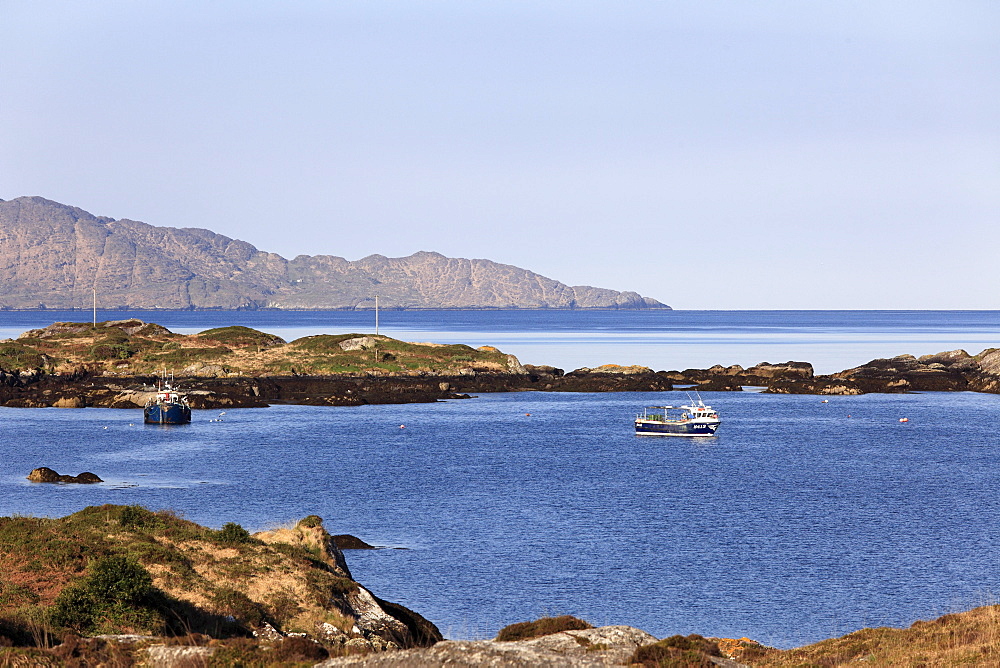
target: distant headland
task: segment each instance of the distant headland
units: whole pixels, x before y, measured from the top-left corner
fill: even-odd
[[[631,292],[584,286],[570,286],[522,268],[482,259],[449,258],[434,252],[420,252],[398,259],[375,254],[355,261],[328,255],[300,255],[291,260],[205,229],[157,227],[136,221],[95,216],[83,210],[38,197],[20,197],[0,204],[0,309],[86,309],[97,291],[101,308],[125,309],[318,310],[373,308],[376,294],[383,309],[671,309],[657,300]]]

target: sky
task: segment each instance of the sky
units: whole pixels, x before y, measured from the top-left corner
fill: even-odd
[[[283,256],[327,254],[355,260],[375,253],[399,258],[422,250],[517,265],[565,283],[635,291],[681,309],[1000,309],[1000,5],[995,0],[932,2],[918,0],[438,1],[241,1],[0,0],[0,199],[37,195],[105,216],[164,226],[206,228]]]

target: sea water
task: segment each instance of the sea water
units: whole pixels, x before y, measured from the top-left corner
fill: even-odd
[[[546,615],[575,614],[597,624],[630,624],[660,636],[693,633],[754,639],[780,647],[796,646],[873,625],[902,625],[995,600],[1000,564],[994,557],[1000,544],[1000,456],[994,430],[1000,395],[940,393],[830,397],[707,392],[702,398],[720,410],[723,423],[717,436],[703,439],[634,436],[631,421],[643,405],[681,402],[684,393],[546,393],[524,392],[421,405],[341,407],[276,406],[265,409],[195,411],[191,426],[143,426],[140,410],[0,409],[4,441],[0,472],[0,513],[61,516],[93,504],[114,503],[171,509],[216,529],[230,520],[257,531],[317,513],[332,533],[350,533],[387,549],[347,552],[355,578],[379,595],[421,612],[451,637],[489,637],[506,624]],[[895,319],[848,335],[869,342],[895,331],[932,339],[928,352],[992,336],[996,316],[972,313],[964,330],[951,316],[903,326]],[[31,484],[23,477],[40,465],[65,473],[95,472],[107,482],[92,486]],[[164,325],[202,329],[229,323],[224,313],[214,319]],[[454,324],[440,330],[462,334]]]

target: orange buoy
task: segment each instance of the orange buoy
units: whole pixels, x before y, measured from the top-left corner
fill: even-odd
[[[908,418],[903,417],[905,418],[899,418],[899,422],[904,423],[909,421]]]

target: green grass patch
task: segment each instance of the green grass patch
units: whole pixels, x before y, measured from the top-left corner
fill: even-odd
[[[38,368],[42,367],[45,361],[42,354],[37,349],[16,341],[0,343],[0,368],[11,370],[21,370]]]
[[[353,333],[335,335],[325,334],[309,336],[293,340],[289,345],[291,347],[313,353],[326,355],[333,354],[340,354],[344,352],[340,345],[340,343],[346,340],[363,337],[368,335]]]
[[[226,346],[239,348],[256,346],[262,348],[285,344],[286,342],[281,337],[244,326],[230,326],[206,330],[197,334],[196,338],[217,342]]]

